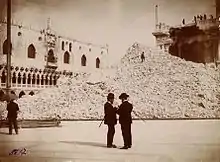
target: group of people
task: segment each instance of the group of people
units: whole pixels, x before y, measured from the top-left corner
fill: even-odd
[[[117,113],[119,116],[119,122],[121,126],[121,129],[124,142],[124,146],[120,149],[127,149],[132,147],[132,138],[131,129],[132,119],[131,114],[133,109],[133,105],[132,104],[128,102],[128,99],[129,95],[125,93],[122,93],[119,97],[119,98],[122,102],[120,106],[118,107],[114,107],[113,105],[115,97],[113,93],[109,93],[107,97],[107,101],[104,105],[104,112],[105,116],[104,117],[104,125],[105,123],[108,127],[107,138],[107,148],[117,148],[117,146],[113,144],[113,142],[115,131],[115,126],[117,123]]]

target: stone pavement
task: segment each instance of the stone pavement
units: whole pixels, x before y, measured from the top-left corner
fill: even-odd
[[[0,129],[0,162],[8,161],[21,162],[36,162],[34,161],[43,162],[220,162],[220,121],[216,120],[207,120],[195,121],[191,120],[185,121],[177,120],[179,121],[135,121],[132,126],[133,138],[133,148],[127,150],[123,150],[111,148],[111,149],[105,147],[106,135],[107,126],[98,127],[100,122],[90,122],[86,121],[82,122],[62,122],[62,127],[56,128],[21,129],[20,134],[11,136],[7,135],[7,129]],[[23,148],[23,147],[27,149],[27,155],[19,156],[8,156],[9,152],[15,148]],[[120,125],[116,126],[115,144],[119,147],[123,145],[121,134]]]

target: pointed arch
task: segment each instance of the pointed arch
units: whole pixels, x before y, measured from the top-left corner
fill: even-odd
[[[68,51],[67,50],[64,54],[64,63],[69,64],[70,62],[70,55]]]
[[[4,70],[2,73],[1,79],[1,83],[6,83],[6,75]]]
[[[22,74],[18,73],[18,84],[21,84],[21,75]]]
[[[81,58],[81,66],[86,66],[86,60],[87,62],[86,57],[84,54]]]
[[[63,40],[61,46],[63,47],[61,47],[63,51],[64,49],[65,44],[64,41]]]
[[[72,43],[70,43],[69,46],[69,52],[73,51],[72,50]]]
[[[40,75],[38,73],[37,78],[37,85],[41,84],[40,83]]]
[[[96,68],[100,68],[100,59],[98,58],[96,58]]]
[[[34,45],[32,44],[31,43],[28,47],[28,58],[35,58],[36,56],[36,50]]]
[[[25,92],[23,91],[22,90],[19,94],[19,98],[21,98],[24,94],[25,96]]]
[[[48,52],[48,56],[47,61],[53,63],[55,63],[55,58],[54,53],[52,49],[51,48]]]
[[[8,52],[8,46],[7,41],[8,43],[7,39],[6,39],[3,44],[3,54],[7,54]],[[10,45],[11,47],[12,50],[12,44]]]
[[[29,72],[27,80],[27,84],[31,84],[31,74]]]
[[[28,94],[31,96],[35,95],[34,94],[34,92],[32,91]]]
[[[16,73],[14,71],[12,79],[12,83],[14,83],[15,85],[16,81]]]

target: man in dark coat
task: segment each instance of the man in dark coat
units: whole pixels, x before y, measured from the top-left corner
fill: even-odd
[[[7,117],[9,124],[9,134],[12,135],[12,127],[13,125],[16,133],[17,134],[18,134],[18,130],[17,119],[17,112],[19,111],[19,107],[17,103],[16,103],[12,100],[10,100],[7,105],[7,110],[8,112]]]
[[[113,141],[115,132],[115,125],[117,124],[117,120],[116,115],[117,108],[114,108],[113,105],[114,99],[114,95],[113,93],[109,93],[107,97],[107,101],[104,106],[104,114],[105,112],[104,120],[104,124],[108,125],[107,142],[107,147],[110,148],[117,148],[115,147],[117,146],[113,145]]]
[[[131,148],[132,144],[132,139],[131,128],[132,120],[131,113],[133,109],[133,105],[130,103],[129,103],[127,99],[128,99],[129,95],[125,94],[127,93],[122,93],[119,97],[122,101],[122,103],[117,111],[117,112],[119,116],[119,122],[121,125],[122,134],[124,142],[124,147],[120,148],[122,149],[126,149]]]

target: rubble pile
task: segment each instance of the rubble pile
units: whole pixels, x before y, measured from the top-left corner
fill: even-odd
[[[220,86],[219,71],[203,64],[199,64],[187,61],[184,60],[159,51],[147,48],[139,44],[134,44],[128,51],[124,58],[122,59],[122,63],[117,74],[118,78],[116,79],[119,85],[125,84],[122,89],[116,91],[124,91],[130,94],[132,102],[135,106],[137,111],[144,117],[153,118],[189,118],[212,118],[219,117],[220,101],[217,97],[220,91]],[[142,64],[140,56],[143,50],[145,53],[145,60]]]
[[[148,48],[140,44],[136,43],[129,48],[126,55],[122,58],[121,63],[117,66],[115,75],[109,75],[107,70],[98,71],[91,73],[76,73],[70,78],[60,78],[56,87],[44,90],[40,93],[33,96],[25,96],[17,101],[20,106],[21,112],[18,118],[25,119],[39,119],[52,118],[57,115],[64,119],[99,119],[103,118],[103,105],[109,92],[113,92],[117,96],[115,105],[119,105],[118,96],[123,92],[130,94],[130,99],[138,116],[134,115],[133,117],[142,118],[212,118],[220,116],[219,89],[220,85],[219,72],[214,68],[200,64],[189,62],[160,51]],[[143,51],[145,54],[145,61],[141,63],[140,55]]]

